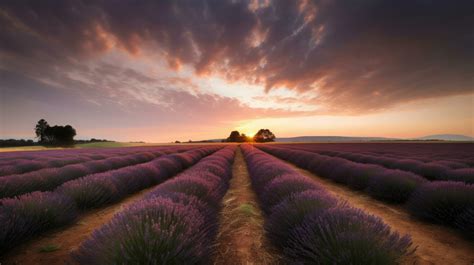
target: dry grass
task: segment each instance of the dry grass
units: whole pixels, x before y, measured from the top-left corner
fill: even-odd
[[[279,256],[269,243],[264,234],[262,213],[259,208],[256,197],[252,189],[245,162],[239,148],[237,152],[233,168],[233,177],[231,181],[229,190],[224,199],[220,219],[220,229],[217,238],[215,259],[214,264],[276,264],[280,263]]]

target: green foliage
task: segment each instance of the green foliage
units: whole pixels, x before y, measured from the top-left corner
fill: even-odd
[[[260,129],[255,135],[252,139],[256,142],[274,142],[276,138],[276,136],[268,129]]]
[[[244,203],[240,205],[238,209],[246,215],[248,216],[252,216],[256,215],[254,206],[248,203]]]
[[[39,249],[39,252],[52,252],[60,249],[61,247],[60,245],[52,244],[48,244],[43,246],[42,245]]]

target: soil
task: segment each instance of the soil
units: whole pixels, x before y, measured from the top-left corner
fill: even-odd
[[[216,248],[214,264],[230,264],[234,265],[245,264],[276,264],[280,263],[278,254],[265,237],[263,225],[264,222],[262,213],[258,205],[256,195],[252,189],[247,167],[239,147],[236,152],[233,168],[233,176],[230,182],[230,187],[223,199],[223,206],[220,216],[220,227],[216,242]]]
[[[439,264],[474,265],[474,243],[463,238],[456,230],[438,225],[421,221],[413,217],[400,205],[393,205],[381,202],[373,199],[363,192],[352,190],[346,186],[334,182],[317,176],[308,171],[299,168],[287,162],[282,160],[300,173],[310,177],[334,195],[347,202],[351,205],[357,208],[363,209],[365,212],[379,217],[394,230],[403,235],[407,234],[411,235],[414,247],[416,245],[416,250],[414,254],[407,257],[401,264]]]
[[[0,259],[0,265],[32,265],[43,264],[54,265],[75,264],[70,257],[70,252],[78,248],[83,241],[95,230],[110,220],[114,215],[125,207],[139,200],[149,191],[155,187],[151,187],[133,195],[128,197],[119,203],[104,208],[98,209],[82,214],[74,225],[61,228],[47,233],[38,238],[29,241],[21,245],[16,247],[10,252]],[[41,252],[40,249],[49,246],[56,246],[60,248],[50,252]]]

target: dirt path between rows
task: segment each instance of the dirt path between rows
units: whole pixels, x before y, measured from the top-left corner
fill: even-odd
[[[33,265],[42,264],[55,265],[74,264],[70,257],[70,252],[78,247],[94,230],[107,222],[118,212],[128,205],[141,199],[147,192],[156,187],[154,186],[128,197],[122,201],[104,208],[99,209],[88,212],[80,216],[75,224],[71,226],[67,226],[47,233],[39,238],[27,242],[15,248],[0,260],[0,265]],[[59,249],[51,252],[40,252],[40,248],[51,245],[54,246],[59,246]]]
[[[216,252],[214,264],[225,265],[230,264],[234,265],[245,264],[279,264],[278,256],[275,250],[271,247],[264,234],[262,213],[259,208],[256,196],[251,187],[251,183],[246,164],[240,149],[238,147],[233,167],[233,176],[231,180],[229,189],[223,200],[223,207],[220,216],[220,227],[216,242]]]
[[[390,205],[373,199],[361,192],[352,190],[347,187],[317,176],[308,171],[299,168],[288,162],[281,160],[289,165],[302,174],[310,177],[336,196],[346,201],[353,206],[362,209],[368,213],[379,217],[393,229],[401,234],[407,234],[411,235],[413,243],[417,248],[415,254],[403,261],[403,264],[418,264],[469,265],[474,265],[474,243],[470,242],[459,235],[455,230],[437,225],[426,223],[411,217],[401,206],[395,205]]]

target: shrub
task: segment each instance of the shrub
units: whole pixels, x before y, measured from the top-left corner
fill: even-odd
[[[197,264],[209,259],[210,252],[207,246],[208,241],[204,240],[206,235],[206,224],[202,215],[193,207],[173,202],[168,199],[154,199],[142,201],[119,213],[107,224],[92,233],[91,238],[85,241],[82,245],[72,256],[81,264]]]
[[[34,193],[23,195],[16,198],[6,199],[0,200],[0,254],[6,250],[31,237],[48,229],[64,225],[72,222],[77,217],[77,212],[73,201],[66,196],[51,192],[34,192]]]
[[[469,209],[474,208],[474,186],[469,184],[465,184],[461,182],[445,181],[438,181],[434,182],[428,183],[422,185],[416,190],[407,203],[407,208],[413,215],[426,220],[452,226],[458,217],[464,214]]]
[[[399,203],[403,203],[409,198],[416,188],[427,181],[421,177],[412,173],[402,171],[398,170],[383,170],[378,172],[378,174],[371,177],[369,182],[367,192],[373,197],[382,200],[390,202]]]
[[[217,198],[218,195],[213,192],[214,185],[213,185],[208,181],[204,180],[201,178],[189,176],[181,176],[168,182],[167,182],[157,188],[156,192],[163,191],[182,193],[194,196],[204,201],[208,204],[216,208],[218,207],[219,198]]]
[[[106,172],[106,174],[109,173],[110,177],[117,189],[120,195],[123,196],[136,192],[153,185],[158,182],[154,178],[157,173],[158,175],[158,170],[149,163],[146,163],[135,166],[131,166],[123,168],[116,170]]]
[[[20,160],[19,162],[14,165],[10,166],[7,166],[2,169],[2,175],[19,174],[31,171],[37,170],[43,168],[47,166],[45,163],[35,161],[25,160]]]
[[[49,181],[53,180],[58,173],[58,171],[55,167],[50,169],[44,169],[23,174],[15,175],[11,175],[0,178],[0,198],[12,197],[18,195],[24,194],[25,193],[39,190],[43,190],[44,187],[50,186]]]
[[[139,163],[129,159],[134,155],[129,155],[119,158],[121,159],[112,158],[96,161],[90,161],[80,164],[73,164],[58,168],[44,168],[39,170],[17,175],[11,175],[0,178],[0,198],[11,197],[34,191],[47,191],[52,190],[65,182],[85,176],[89,174],[98,173],[109,170],[113,168],[113,163],[117,163],[117,161],[128,161],[121,166],[133,165]],[[144,155],[147,157],[150,155]]]
[[[112,169],[112,168],[108,163],[104,162],[108,160],[106,158],[105,160],[91,161],[86,162],[81,165],[85,166],[90,172],[101,172]]]
[[[179,172],[183,169],[183,167],[173,159],[167,155],[167,156],[160,157],[160,159],[152,161],[152,165],[158,169],[159,171],[157,175],[156,176],[157,179],[162,179],[167,177],[168,176],[173,175]]]
[[[380,171],[381,167],[373,165],[359,164],[354,164],[351,172],[348,176],[347,185],[353,189],[358,190],[364,190],[368,186],[370,181],[373,176],[377,174],[378,171]]]
[[[293,194],[282,201],[271,209],[270,214],[267,218],[265,224],[265,231],[267,232],[269,239],[277,245],[283,247],[287,242],[290,231],[297,226],[299,226],[303,220],[305,216],[313,212],[320,211],[324,211],[331,207],[338,205],[338,200],[322,191],[308,190],[303,192]]]
[[[382,222],[380,218],[363,213],[361,210],[345,207],[335,207],[322,212],[317,212],[306,217],[300,225],[291,231],[287,245],[284,249],[284,253],[292,260],[297,263],[306,264],[398,264],[400,258],[408,253],[411,241],[409,236],[400,237],[398,233],[392,232],[388,226]]]
[[[216,209],[208,205],[202,200],[195,196],[177,192],[165,191],[159,189],[155,189],[154,191],[150,192],[145,196],[144,200],[153,199],[166,199],[170,200],[175,203],[181,204],[186,206],[190,206],[197,210],[203,217],[208,227],[207,230],[208,238],[214,238],[218,228],[218,223],[217,216],[218,218],[218,213]]]
[[[468,238],[472,240],[474,240],[474,208],[469,208],[457,217],[455,223],[456,228],[463,232],[464,235]]]
[[[264,172],[266,167],[289,168],[289,166],[280,163],[275,159],[256,150],[252,147],[243,145],[242,149],[248,164],[253,186],[256,190],[261,202],[262,207],[266,214],[265,231],[273,243],[280,248],[288,259],[288,264],[397,264],[402,256],[407,254],[411,245],[411,240],[409,236],[400,237],[397,233],[392,232],[379,218],[366,214],[360,210],[349,208],[344,202],[340,202],[334,197],[328,195],[323,188],[315,184],[306,177],[296,172],[273,178],[263,184],[263,189],[258,187],[258,173]],[[320,172],[324,172],[326,176],[337,171],[338,179],[343,180],[343,176],[352,172],[345,169],[340,170],[337,163],[325,164],[330,160],[335,161],[340,160],[316,155],[307,155],[314,158],[307,164],[311,169]],[[278,155],[294,152],[273,148],[260,146],[258,147]],[[348,165],[354,164],[347,161]],[[261,189],[265,192],[258,192]]]
[[[110,222],[94,232],[91,238],[85,241],[79,249],[72,254],[75,260],[81,264],[206,264],[210,262],[213,241],[217,232],[218,223],[217,218],[217,210],[213,205],[219,203],[224,193],[220,191],[228,179],[228,176],[218,176],[206,169],[208,165],[212,165],[210,159],[198,164],[184,173],[162,184],[146,195],[144,199],[116,215]],[[227,149],[235,150],[235,146],[216,153],[217,156],[233,155]],[[230,169],[230,163],[220,160],[226,166]],[[203,151],[196,154],[204,155]]]
[[[64,194],[74,200],[78,208],[83,209],[99,207],[118,200],[120,196],[117,187],[113,184],[111,173],[99,173],[101,174],[96,174],[83,178],[65,183],[57,189],[57,192]]]
[[[288,196],[289,196],[295,193],[300,192],[307,190],[316,190],[321,188],[309,179],[300,175],[294,174],[296,175],[286,175],[278,177],[274,179],[266,185],[264,190],[260,198],[263,205],[263,209],[267,214],[272,207],[276,205]]]
[[[437,163],[443,166],[450,167],[448,168],[455,169],[467,168],[470,166],[464,163],[453,161],[443,160],[439,160],[441,161],[437,161]]]
[[[474,184],[474,168],[462,168],[460,169],[450,170],[447,174],[446,178],[447,180],[460,181],[471,184]]]

